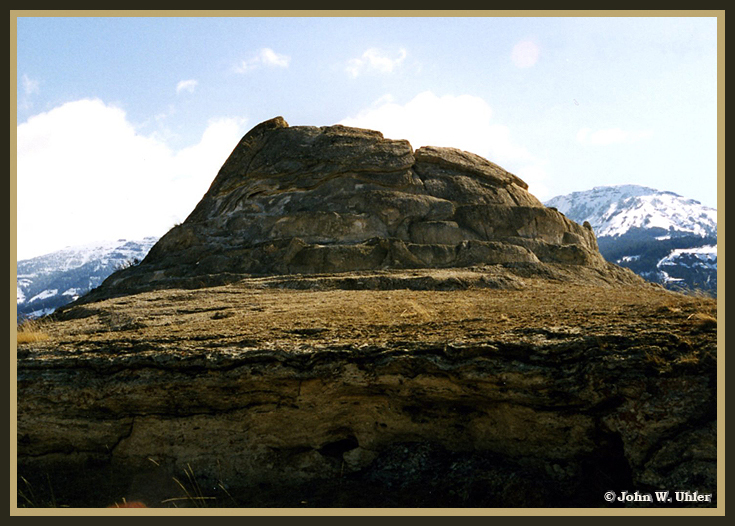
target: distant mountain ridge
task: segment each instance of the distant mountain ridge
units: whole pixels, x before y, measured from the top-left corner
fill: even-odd
[[[617,237],[627,234],[633,229],[659,229],[675,235],[692,234],[702,237],[717,235],[717,211],[692,199],[688,199],[674,193],[636,185],[622,185],[606,187],[596,187],[590,190],[556,197],[546,202],[546,206],[553,207],[578,222],[589,221],[598,238],[603,237]]]
[[[37,317],[51,313],[57,308],[72,301],[98,285],[115,270],[141,261],[159,238],[147,237],[136,241],[121,239],[114,241],[100,242],[66,248],[49,254],[17,262],[17,316],[22,317]]]
[[[545,202],[546,206],[555,208],[578,223],[589,222],[596,234],[600,251],[607,260],[630,269],[647,279],[674,289],[701,289],[715,294],[717,283],[717,210],[674,193],[636,185],[600,187],[555,197]]]

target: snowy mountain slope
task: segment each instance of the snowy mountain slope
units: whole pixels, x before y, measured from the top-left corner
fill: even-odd
[[[668,257],[661,259],[657,265],[659,267],[680,265],[688,267],[699,267],[711,269],[716,269],[717,261],[717,246],[706,245],[700,247],[688,249],[674,249]]]
[[[603,256],[610,261],[629,268],[649,280],[661,283],[670,288],[683,289],[701,289],[716,294],[717,276],[717,211],[694,200],[685,198],[676,194],[636,185],[623,185],[607,187],[596,187],[590,190],[556,197],[546,202],[546,206],[553,207],[580,224],[587,220],[597,235],[599,248]]]
[[[682,286],[690,288],[697,288],[716,292],[717,262],[717,245],[703,245],[705,246],[683,249],[675,249],[667,256],[657,262],[657,273],[653,275],[663,283],[672,286]]]
[[[598,238],[621,236],[634,229],[659,229],[670,234],[691,234],[702,237],[717,235],[717,211],[692,199],[687,199],[671,192],[666,192],[635,185],[622,185],[607,187],[596,187],[591,190],[556,197],[546,202],[546,206],[555,208],[577,222],[589,221]]]
[[[92,288],[96,287],[107,277],[118,268],[141,261],[159,238],[149,237],[136,241],[121,240],[95,243],[72,247],[38,257],[17,262],[17,315],[34,317],[51,313],[57,308],[72,301]]]

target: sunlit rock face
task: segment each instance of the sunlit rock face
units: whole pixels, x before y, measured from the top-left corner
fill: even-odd
[[[607,269],[591,229],[572,222],[556,210],[545,208],[528,190],[523,180],[478,155],[452,148],[426,146],[414,150],[408,141],[385,139],[380,132],[337,125],[328,127],[290,126],[280,116],[256,126],[242,138],[215,178],[211,187],[184,223],[173,228],[154,247],[141,265],[114,275],[97,294],[175,286],[222,283],[243,275],[308,274],[387,269],[440,268],[516,263],[552,263]]]

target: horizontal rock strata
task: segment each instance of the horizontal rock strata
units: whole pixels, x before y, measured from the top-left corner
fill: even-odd
[[[124,497],[154,506],[194,505],[173,478],[195,493],[190,475],[210,506],[434,507],[602,507],[604,491],[692,490],[716,495],[716,333],[711,302],[676,295],[654,288],[576,286],[516,277],[524,286],[516,290],[474,288],[461,291],[337,290],[298,291],[261,288],[262,281],[191,291],[152,292],[79,306],[49,327],[51,341],[21,346],[18,363],[18,471],[41,495],[50,482],[58,499],[72,505],[107,505]]]

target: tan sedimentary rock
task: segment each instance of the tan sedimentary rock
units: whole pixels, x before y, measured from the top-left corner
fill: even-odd
[[[229,282],[243,276],[329,273],[387,269],[442,268],[515,263],[549,263],[592,267],[612,276],[622,274],[601,258],[592,228],[578,225],[555,210],[544,207],[529,191],[521,179],[482,157],[459,149],[427,146],[414,150],[407,141],[385,139],[380,132],[342,126],[289,126],[280,116],[256,126],[240,141],[215,178],[208,191],[184,223],[173,228],[152,249],[142,264],[117,273],[89,297],[176,286],[192,287]]]

